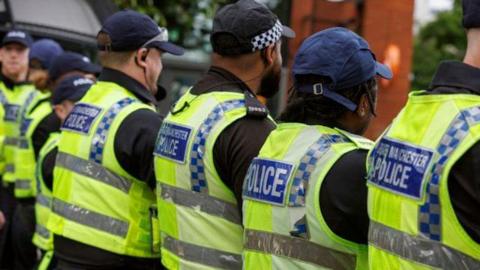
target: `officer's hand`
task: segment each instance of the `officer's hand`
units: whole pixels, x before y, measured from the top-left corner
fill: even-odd
[[[5,217],[2,211],[0,211],[0,230],[4,228],[3,227],[5,224]]]

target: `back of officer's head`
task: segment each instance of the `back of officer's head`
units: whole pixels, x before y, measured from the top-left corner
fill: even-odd
[[[473,66],[480,68],[480,18],[480,1],[476,0],[462,0],[463,14],[463,25],[467,32],[467,42],[468,40],[467,50],[464,62]]]
[[[73,108],[75,103],[81,99],[87,92],[90,87],[95,83],[91,80],[81,75],[69,75],[71,76],[64,77],[53,90],[52,97],[52,104],[55,112],[59,119],[63,122]]]
[[[281,121],[290,122],[300,122],[308,124],[320,124],[338,127],[357,134],[363,134],[375,112],[377,83],[375,79],[377,75],[390,79],[392,75],[387,67],[377,62],[366,41],[348,29],[337,27],[318,32],[305,40],[297,53],[292,70],[295,84],[291,92],[287,106],[280,118]]]
[[[143,61],[146,52],[150,49],[155,48],[162,52],[166,52],[176,55],[182,55],[184,49],[168,42],[168,31],[164,28],[159,27],[151,18],[146,15],[130,10],[122,10],[114,14],[107,18],[97,36],[97,46],[99,50],[99,54],[100,60],[103,66],[114,68],[120,66],[127,64],[132,61]],[[135,53],[139,50],[144,50],[143,54],[137,60]]]
[[[29,69],[28,80],[32,82],[38,90],[45,90],[49,85],[49,76],[48,71],[56,57],[63,53],[62,47],[55,41],[51,39],[41,39],[34,42],[30,48],[29,57]]]
[[[214,16],[212,33],[210,37],[212,47],[214,53],[212,59],[213,65],[223,68],[229,71],[245,81],[261,80],[259,89],[251,89],[258,94],[267,98],[272,96],[277,92],[282,63],[281,48],[281,40],[282,36],[292,38],[296,35],[291,29],[281,24],[277,16],[264,5],[252,0],[240,0],[235,3],[226,5],[218,10]]]

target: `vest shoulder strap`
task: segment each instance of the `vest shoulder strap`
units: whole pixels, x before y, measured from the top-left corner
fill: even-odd
[[[252,93],[246,91],[244,94],[245,98],[246,116],[249,117],[262,119],[268,117],[269,113],[269,112],[266,106],[259,101]]]
[[[358,148],[366,150],[370,150],[374,145],[374,142],[364,137],[354,134],[351,133],[341,129],[335,128],[337,131],[346,137],[355,144]]]

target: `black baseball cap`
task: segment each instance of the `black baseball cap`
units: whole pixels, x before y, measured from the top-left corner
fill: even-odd
[[[66,100],[74,102],[80,100],[94,83],[92,80],[88,79],[83,76],[79,75],[73,75],[61,80],[57,87],[53,90],[52,99],[52,104],[57,105]]]
[[[210,38],[213,49],[213,51],[222,55],[238,55],[262,50],[275,43],[283,36],[289,38],[295,38],[295,32],[290,28],[283,25],[275,14],[266,6],[253,0],[240,0],[235,3],[226,5],[218,10],[214,18],[212,33]],[[231,37],[229,42],[220,42],[218,41],[226,36]]]
[[[342,105],[351,111],[355,111],[356,106],[353,102],[339,94],[338,90],[344,89],[358,85],[378,75],[386,79],[391,79],[393,75],[389,67],[376,61],[376,57],[369,47],[368,43],[361,37],[355,33],[345,28],[339,27],[334,27],[316,33],[305,40],[300,47],[295,57],[292,70],[295,80],[297,92],[311,93],[317,95],[322,95]],[[317,75],[329,78],[331,83],[320,83],[303,85],[299,85],[296,79],[300,75]]]
[[[33,42],[33,40],[29,33],[21,30],[20,30],[13,29],[8,32],[7,32],[2,41],[2,46],[3,46],[9,43],[16,43],[24,45],[26,47],[30,47]]]
[[[49,78],[53,81],[65,74],[72,71],[79,71],[92,74],[98,75],[101,71],[101,66],[91,63],[89,58],[85,56],[78,53],[72,52],[64,52],[55,58],[52,63],[49,69]]]
[[[478,0],[462,0],[463,14],[463,24],[464,28],[468,29],[471,28],[480,28],[480,1]]]
[[[181,55],[185,52],[183,48],[168,41],[168,31],[166,28],[160,27],[148,16],[131,10],[123,10],[116,13],[107,18],[98,34],[106,34],[108,37],[108,42],[104,42],[107,44],[97,44],[98,50],[125,51],[133,51],[143,47],[146,48],[156,48],[162,51],[176,55]]]

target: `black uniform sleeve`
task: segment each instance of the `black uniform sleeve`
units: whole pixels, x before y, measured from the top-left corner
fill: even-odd
[[[49,190],[53,190],[53,172],[55,164],[56,157],[58,150],[56,146],[52,151],[51,151],[44,157],[43,162],[41,166],[42,173],[45,184]]]
[[[334,233],[343,238],[359,244],[368,244],[368,235],[369,219],[367,211],[366,161],[367,151],[363,150],[355,150],[347,153],[338,160],[327,174],[321,187],[320,196],[320,207],[324,218],[328,226]]]
[[[462,226],[469,236],[480,245],[480,215],[477,214],[478,209],[480,209],[480,142],[477,142],[474,146],[469,149],[454,165],[451,170],[448,181],[448,188],[450,197],[454,211]]]
[[[58,131],[60,129],[61,121],[54,112],[53,112],[48,115],[39,123],[37,127],[34,131],[32,135],[32,142],[35,155],[35,159],[37,159],[39,152],[44,144],[48,139],[51,133]]]
[[[142,109],[134,112],[127,116],[120,125],[114,140],[114,149],[116,157],[123,169],[133,176],[141,180],[146,181],[153,190],[155,186],[155,177],[153,167],[153,154],[156,138],[162,122],[161,115],[147,109]]]
[[[215,143],[213,151],[213,155],[215,167],[221,179],[234,193],[237,199],[239,207],[242,208],[242,188],[245,175],[253,158],[257,156],[266,139],[275,126],[273,122],[267,118],[260,119],[246,117],[236,121],[220,133]]]

